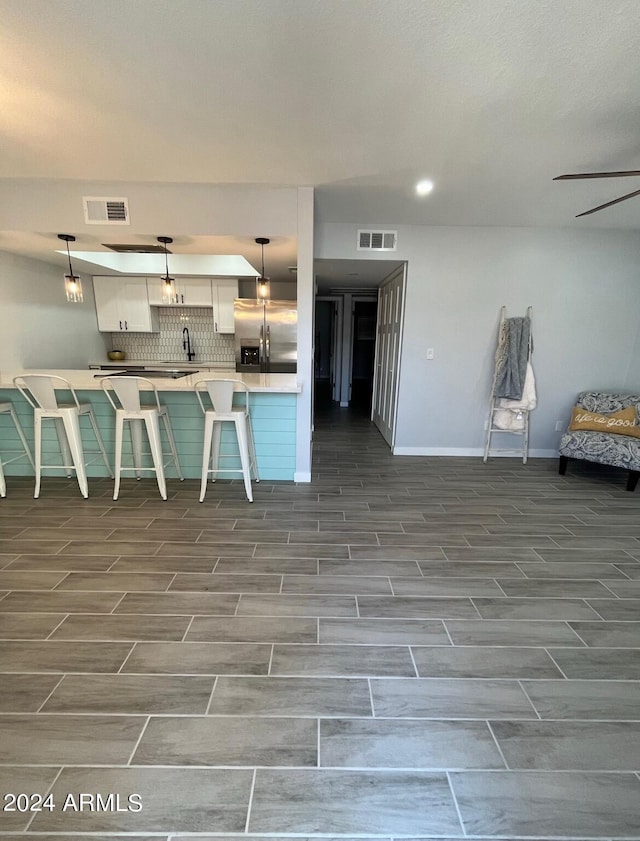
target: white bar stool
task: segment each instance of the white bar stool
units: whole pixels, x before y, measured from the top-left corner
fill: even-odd
[[[35,464],[27,440],[12,403],[8,402],[0,403],[0,414],[9,414],[13,422],[22,445],[23,451],[9,459],[4,459],[4,465],[9,464],[26,456],[35,472]],[[3,470],[3,463],[0,459],[0,497],[6,497],[6,483]]]
[[[62,377],[51,375],[25,375],[14,378],[14,384],[34,410],[35,468],[36,477],[34,498],[39,498],[42,469],[65,469],[69,478],[74,469],[83,498],[88,498],[88,486],[84,454],[79,421],[80,417],[85,416],[89,418],[100,451],[91,454],[101,455],[110,477],[113,476],[102,438],[97,425],[91,404],[79,402],[78,397],[68,381]],[[62,465],[42,465],[42,421],[49,419],[54,421],[63,461]],[[74,403],[60,403],[56,395],[57,390],[70,391]]]
[[[139,481],[143,470],[155,472],[158,486],[162,499],[167,500],[166,483],[164,469],[170,462],[164,462],[159,420],[162,419],[171,451],[171,456],[180,479],[184,480],[179,461],[174,437],[166,406],[161,405],[156,387],[148,378],[134,376],[126,377],[114,375],[104,377],[100,383],[115,411],[116,419],[115,454],[115,483],[113,499],[118,499],[122,471],[134,470]],[[125,421],[129,422],[130,426],[134,467],[122,467],[123,434]],[[141,390],[153,392],[154,401],[149,405],[141,405],[140,394]],[[142,435],[143,423],[146,430],[150,448],[150,454],[142,454]],[[154,467],[142,467],[142,455],[151,455]]]
[[[249,400],[249,390],[243,381],[231,379],[201,379],[194,384],[197,397],[205,417],[204,441],[201,482],[200,503],[204,501],[209,473],[214,475],[212,481],[219,472],[238,472],[237,468],[219,468],[222,423],[231,421],[235,427],[246,494],[249,502],[253,502],[251,479],[251,473],[253,469],[255,481],[259,481],[253,436],[251,426]],[[244,405],[234,409],[232,405],[234,392],[244,393]],[[205,407],[202,395],[206,392],[209,396],[211,408]]]

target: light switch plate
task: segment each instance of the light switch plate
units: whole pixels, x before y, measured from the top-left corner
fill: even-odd
[[[427,360],[432,360],[434,357],[434,349],[432,348],[427,348],[426,355]]]

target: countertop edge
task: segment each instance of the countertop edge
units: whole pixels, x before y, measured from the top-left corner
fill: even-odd
[[[224,371],[207,371],[195,371],[180,379],[174,379],[146,377],[155,385],[158,391],[173,392],[188,392],[193,390],[196,381],[207,378],[216,379],[232,379],[242,381],[252,393],[293,393],[298,394],[302,392],[302,385],[298,383],[296,374],[249,374]],[[96,376],[96,369],[8,369],[0,371],[0,388],[10,389],[15,387],[13,381],[15,377],[31,374],[41,374],[62,377],[76,390],[90,390],[101,391],[101,376]]]

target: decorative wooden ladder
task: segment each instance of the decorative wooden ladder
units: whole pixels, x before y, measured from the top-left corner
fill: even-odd
[[[495,412],[501,408],[495,404],[497,400],[495,393],[498,367],[495,363],[491,391],[489,415],[483,460],[485,464],[490,456],[505,456],[510,455],[521,456],[523,464],[527,464],[529,439],[529,411],[522,410],[524,424],[522,430],[506,430],[495,427],[494,422]],[[511,435],[520,436],[522,443],[520,448],[491,448],[492,433],[498,433],[502,435]],[[506,317],[506,307],[502,305],[500,313],[500,322],[498,330],[498,341],[496,349],[496,356],[500,343],[500,338]],[[532,352],[532,333],[530,331],[528,349],[528,361],[530,361]],[[526,316],[532,318],[532,307],[528,306]]]

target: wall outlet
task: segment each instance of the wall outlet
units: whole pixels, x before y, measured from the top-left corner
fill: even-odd
[[[432,348],[427,348],[426,355],[427,360],[431,360],[434,359],[434,349]]]
[[[555,431],[562,431],[564,427],[564,422],[560,420],[557,420],[555,426]]]

